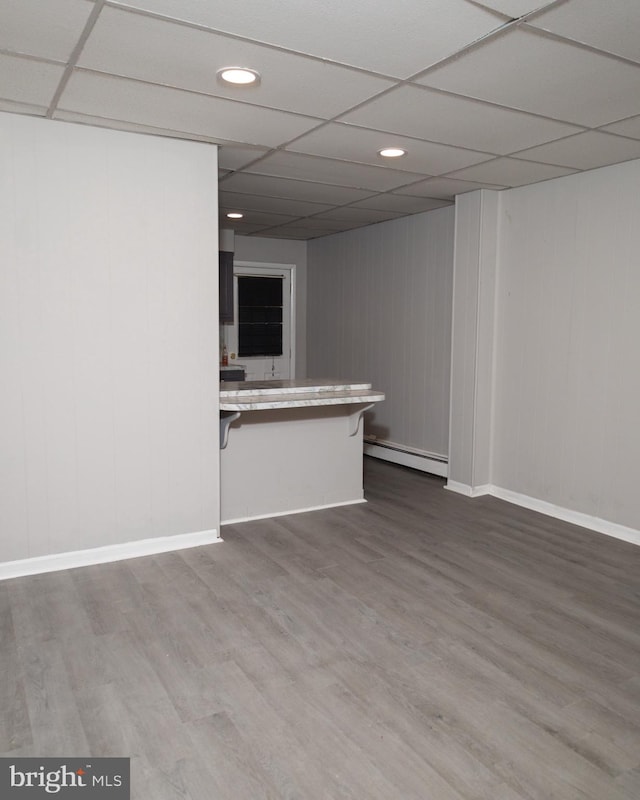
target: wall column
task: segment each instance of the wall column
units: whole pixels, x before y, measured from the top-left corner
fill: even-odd
[[[495,315],[496,311],[495,297],[499,226],[499,192],[490,190],[480,190],[456,197],[453,295],[449,454],[448,483],[446,488],[471,496],[487,493],[491,482],[491,468]]]

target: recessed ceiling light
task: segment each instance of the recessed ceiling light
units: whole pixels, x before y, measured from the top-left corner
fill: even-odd
[[[226,214],[226,217],[230,219],[242,219],[244,215],[240,212],[230,212]]]
[[[218,78],[225,83],[241,86],[255,85],[260,82],[260,77],[259,73],[252,69],[241,67],[227,67],[219,70],[217,73]]]
[[[407,151],[401,148],[395,147],[388,147],[382,149],[378,151],[378,154],[383,157],[390,158],[395,158],[400,157],[405,155]]]

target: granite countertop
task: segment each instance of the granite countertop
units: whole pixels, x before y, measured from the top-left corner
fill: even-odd
[[[379,402],[385,399],[384,393],[372,390],[370,383],[355,382],[333,379],[302,379],[296,380],[254,381],[244,382],[225,382],[220,391],[220,409],[224,411],[237,411],[258,410],[312,406]]]

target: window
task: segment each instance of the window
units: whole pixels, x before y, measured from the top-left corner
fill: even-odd
[[[283,277],[239,276],[238,278],[238,352],[240,357],[257,356],[283,356]]]

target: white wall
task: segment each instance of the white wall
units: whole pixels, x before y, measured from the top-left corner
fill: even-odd
[[[97,129],[0,113],[0,239],[2,246],[0,271],[0,562],[155,538],[218,529],[217,229],[217,156],[213,146]]]
[[[308,245],[308,373],[315,377],[337,377],[366,380],[386,393],[386,401],[376,405],[367,422],[367,431],[386,441],[429,453],[446,456],[448,448],[449,388],[454,208],[445,208],[311,241]]]
[[[237,235],[235,239],[235,259],[239,261],[248,261],[281,264],[296,264],[296,295],[295,358],[296,378],[305,378],[307,373],[307,241],[300,241],[241,236]]]
[[[640,451],[640,160],[501,193],[502,208],[497,302],[496,361],[493,452],[493,483],[506,489],[634,529],[640,529],[640,493],[638,489]]]

